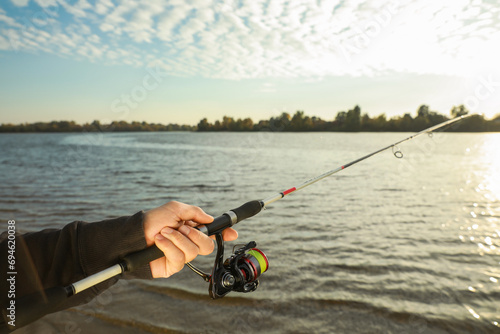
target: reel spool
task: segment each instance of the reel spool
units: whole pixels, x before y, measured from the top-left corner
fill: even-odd
[[[247,253],[240,257],[236,266],[240,271],[245,282],[250,283],[256,280],[262,273],[266,272],[269,266],[268,260],[265,254],[261,250],[256,248],[253,248],[249,250],[248,249]]]

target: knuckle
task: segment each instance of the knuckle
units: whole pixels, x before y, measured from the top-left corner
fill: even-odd
[[[173,239],[172,240],[180,244],[184,243],[186,239],[186,238],[183,234],[175,230],[173,230],[169,237]]]
[[[175,210],[176,209],[180,207],[181,203],[177,201],[171,201],[166,204],[166,205],[171,208]]]
[[[180,252],[177,258],[176,265],[178,267],[181,269],[183,268],[184,264],[186,261],[186,257],[184,253]]]
[[[155,242],[156,246],[165,253],[170,248],[171,244],[171,242],[167,239],[161,239],[163,240],[156,239]]]
[[[213,251],[214,247],[214,244],[212,239],[201,232],[196,230],[196,233],[193,241],[198,247],[199,253],[203,255],[209,254]]]

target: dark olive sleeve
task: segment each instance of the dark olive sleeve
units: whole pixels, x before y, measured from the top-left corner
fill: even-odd
[[[60,229],[50,229],[16,236],[16,299],[26,296],[41,294],[45,289],[58,286],[66,286],[115,264],[126,254],[146,248],[143,225],[144,213],[141,211],[132,216],[127,216],[91,223],[78,221],[71,223]],[[144,265],[133,272],[120,275],[69,298],[59,309],[63,309],[87,303],[110,286],[116,283],[119,278],[152,278],[149,265]],[[7,293],[7,272],[12,271],[7,268],[7,231],[0,236],[0,280],[2,311],[6,308],[8,302]]]

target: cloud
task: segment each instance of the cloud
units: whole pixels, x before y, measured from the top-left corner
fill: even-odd
[[[136,42],[151,42],[151,40],[156,31],[154,27],[154,18],[162,13],[164,9],[159,3],[149,2],[145,7],[139,9],[133,14],[132,18],[124,28],[124,31]]]
[[[95,6],[95,12],[100,15],[103,15],[107,13],[110,9],[114,7],[114,5],[111,0],[97,0]]]
[[[108,23],[102,23],[99,27],[101,31],[105,32],[112,31],[114,28],[114,26]]]
[[[66,11],[74,16],[78,18],[84,18],[88,16],[87,10],[92,8],[92,6],[86,1],[88,0],[79,0],[73,5],[71,5],[65,2],[60,2]]]
[[[189,14],[192,10],[192,7],[185,5],[180,5],[180,6],[168,8],[165,12],[165,14],[160,17],[157,27],[157,36],[160,40],[168,42],[172,40],[177,37],[174,29],[181,26],[182,22],[187,18]]]
[[[469,75],[482,66],[494,66],[499,56],[500,34],[499,8],[487,2],[459,0],[442,5],[432,0],[411,1],[405,0],[390,2],[375,0],[327,1],[305,0],[258,0],[241,2],[202,0],[153,0],[145,2],[126,0],[116,3],[110,0],[98,0],[94,3],[83,0],[74,3],[52,0],[39,0],[29,3],[18,0],[14,3],[27,13],[7,12],[0,8],[0,46],[3,50],[40,51],[110,64],[125,64],[138,67],[150,63],[160,63],[171,75],[186,76],[199,76],[232,79],[285,77],[316,77],[347,75],[381,75],[394,72]]]
[[[6,15],[6,12],[2,9],[0,7],[0,22],[4,22],[7,26],[16,27],[21,27],[21,25],[14,20],[14,19]]]
[[[11,46],[8,40],[5,38],[1,36],[0,37],[0,50],[10,50],[11,48]]]
[[[57,0],[34,0],[39,6],[43,8],[51,7],[55,7],[59,4],[57,4]]]
[[[19,7],[23,7],[27,6],[27,5],[29,1],[30,0],[11,0],[11,1],[14,5]]]

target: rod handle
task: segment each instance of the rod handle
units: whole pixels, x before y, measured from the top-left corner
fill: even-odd
[[[263,204],[262,202],[257,200],[253,200],[246,203],[235,209],[231,210],[232,211],[236,214],[237,218],[237,222],[239,222],[243,220],[251,217],[257,214],[262,210]]]
[[[131,272],[144,265],[148,264],[148,263],[164,256],[164,254],[156,245],[152,245],[152,246],[137,252],[126,255],[122,260],[121,264],[122,263],[125,271]]]
[[[204,225],[201,226],[201,230],[205,230],[207,235],[213,235],[221,232],[225,229],[232,226],[233,224],[231,218],[228,214],[223,214],[223,215],[216,217],[210,224]]]
[[[213,235],[221,232],[225,229],[232,226],[237,223],[243,220],[251,217],[255,215],[261,211],[263,206],[262,202],[257,200],[253,200],[245,203],[239,207],[231,210],[218,217],[215,218],[213,222],[204,226],[207,230],[207,235]]]

